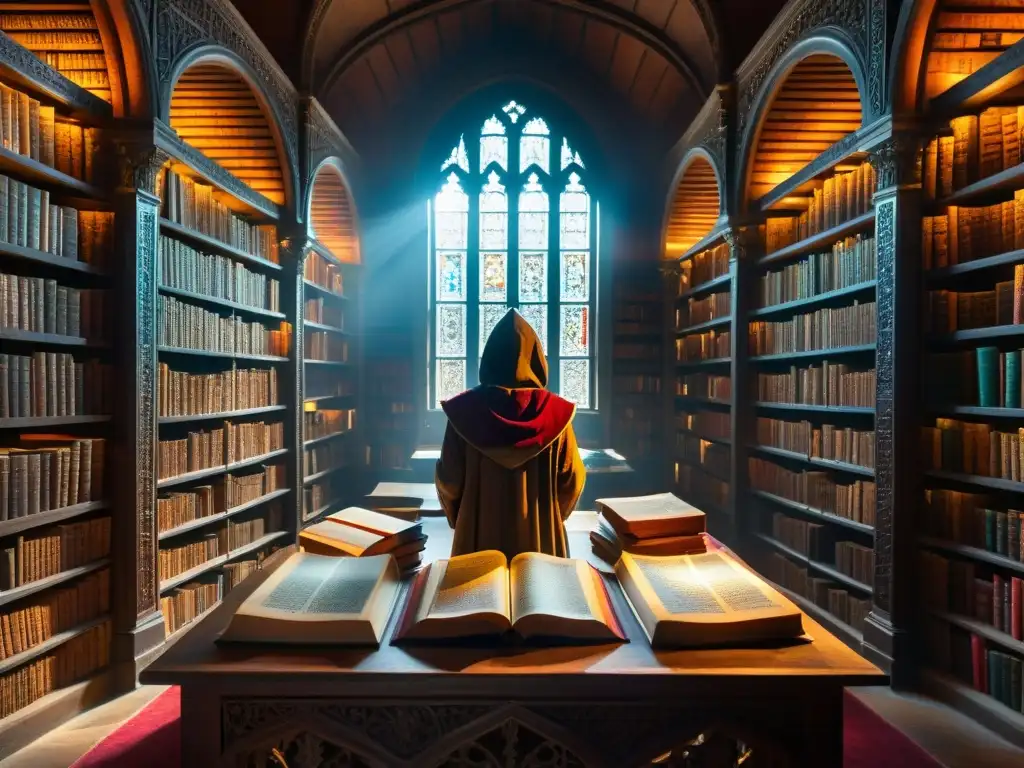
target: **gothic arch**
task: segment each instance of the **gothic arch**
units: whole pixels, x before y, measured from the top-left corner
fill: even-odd
[[[310,231],[319,243],[341,261],[348,263],[361,263],[361,253],[357,210],[339,158],[331,157],[322,161],[314,172],[305,203]]]
[[[671,195],[666,204],[662,228],[662,257],[666,259],[677,258],[706,237],[722,219],[723,187],[722,174],[711,154],[702,147],[695,147],[687,152],[676,173],[671,189]]]

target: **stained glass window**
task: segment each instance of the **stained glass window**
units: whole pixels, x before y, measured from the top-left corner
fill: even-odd
[[[556,127],[518,101],[512,101],[479,116],[478,133],[461,136],[442,165],[433,207],[431,242],[431,364],[430,401],[433,406],[478,383],[478,362],[493,328],[510,307],[516,309],[536,331],[549,358],[549,388],[576,403],[579,409],[595,409],[597,263],[594,251],[594,214],[581,155]]]

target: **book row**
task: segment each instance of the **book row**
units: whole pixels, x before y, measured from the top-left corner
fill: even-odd
[[[730,247],[726,244],[722,244],[699,253],[682,263],[678,290],[679,294],[730,273]]]
[[[843,462],[869,468],[874,468],[874,432],[869,430],[859,430],[827,424],[816,426],[807,421],[791,421],[759,417],[756,422],[756,437],[758,444],[790,451],[811,458]]]
[[[164,172],[163,203],[162,215],[170,221],[205,235],[252,256],[274,263],[279,263],[279,247],[276,227],[270,224],[253,224],[234,213],[223,203],[216,199],[214,188],[178,174],[169,169]]]
[[[697,468],[681,462],[677,461],[672,464],[674,468],[674,481],[681,497],[688,499],[698,508],[703,504],[707,504],[714,508],[723,509],[727,508],[729,497],[729,484]]]
[[[40,251],[51,255],[100,267],[108,266],[114,237],[113,214],[108,212],[79,210],[69,206],[60,206],[50,203],[50,193],[0,174],[0,242]]]
[[[38,351],[29,356],[0,354],[0,418],[53,417],[92,415],[103,415],[111,413],[113,397],[113,367],[93,359],[78,362],[71,354]]]
[[[164,620],[165,636],[169,637],[176,631],[190,623],[207,610],[218,604],[222,598],[224,589],[222,576],[218,573],[214,581],[203,583],[198,582],[186,584],[160,599],[160,609]]]
[[[85,678],[108,665],[112,634],[111,622],[105,622],[59,646],[51,653],[0,677],[0,718],[4,718],[52,692]]]
[[[939,269],[1024,248],[1024,190],[1018,190],[1013,200],[982,207],[969,207],[947,206],[946,213],[922,218],[922,265],[924,269]]]
[[[307,518],[313,515],[323,508],[329,502],[333,502],[337,497],[332,478],[308,484],[303,490],[303,517]],[[384,464],[384,466],[400,466],[396,464]],[[401,461],[405,461],[409,457],[405,455]],[[371,450],[371,446],[367,446],[367,451]]]
[[[34,648],[61,633],[106,615],[110,610],[110,570],[104,569],[74,582],[72,586],[62,586],[49,590],[26,601],[19,601],[16,608],[0,615],[0,660],[7,659]]]
[[[751,457],[747,462],[751,487],[807,506],[817,511],[873,526],[875,522],[875,482],[860,480],[841,483],[825,472],[811,471],[802,472],[790,470],[775,463]]]
[[[348,362],[348,353],[349,349],[347,340],[343,339],[332,333],[324,331],[314,331],[306,330],[305,355],[306,359],[337,362]]]
[[[951,560],[931,552],[921,551],[919,559],[920,573],[925,582],[925,602],[931,610],[971,618],[1017,640],[1024,639],[1022,579],[990,572],[970,561]]]
[[[104,439],[81,439],[51,435],[25,434],[21,438],[18,448],[0,448],[0,521],[18,519],[45,512],[103,498],[103,480],[106,448]]]
[[[635,324],[656,329],[662,321],[662,312],[660,304],[660,295],[652,294],[646,297],[642,296],[632,295],[616,308],[615,322]]]
[[[695,362],[714,359],[729,358],[731,350],[731,331],[710,331],[686,336],[675,339],[676,357],[677,362]]]
[[[285,467],[281,465],[271,465],[251,473],[240,475],[227,475],[218,483],[195,487],[187,491],[164,494],[157,498],[157,525],[159,534],[197,520],[217,514],[256,500],[285,486]]]
[[[187,438],[175,440],[160,440],[158,444],[157,461],[158,479],[168,479],[192,472],[225,466],[282,449],[284,442],[284,426],[281,422],[270,424],[260,422],[244,424],[232,424],[227,422],[224,428],[218,428],[207,431],[190,432]]]
[[[83,127],[74,123],[58,120],[53,107],[41,103],[27,94],[0,83],[0,141],[4,148],[76,178],[92,181],[93,160],[98,142],[97,129]]]
[[[337,409],[335,410],[325,410],[307,411],[303,413],[304,440],[310,440],[353,430],[356,425],[356,409]]]
[[[6,274],[0,274],[0,329],[25,331],[99,340],[106,340],[110,338],[109,316],[105,310],[106,290],[72,288],[58,284],[57,280]]]
[[[58,525],[16,537],[13,542],[0,549],[0,591],[13,589],[96,561],[110,555],[110,517],[101,517],[86,521]]]
[[[349,465],[349,454],[351,449],[343,443],[334,442],[319,445],[305,449],[303,457],[305,475],[312,475],[326,470]]]
[[[1024,540],[1021,535],[1024,511],[1009,509],[1000,509],[994,501],[983,495],[950,490],[949,489],[925,489],[925,511],[922,528],[928,535],[948,541],[982,549],[1018,562],[1024,561]]]
[[[849,306],[834,308],[825,308],[809,313],[795,316],[786,321],[757,321],[749,323],[749,347],[751,355],[767,355],[806,351],[831,349],[851,346],[873,344],[876,338],[876,303],[872,301],[864,304],[856,302]]]
[[[676,394],[682,396],[699,397],[727,401],[731,398],[731,378],[727,376],[701,374],[690,374],[677,377]]]
[[[836,569],[840,572],[863,584],[872,585],[874,578],[874,548],[848,541],[836,542],[834,552]]]
[[[792,517],[783,513],[772,513],[771,532],[774,540],[813,560],[820,561],[824,560],[827,551],[828,531],[826,525],[810,522]]]
[[[194,305],[165,296],[157,296],[158,340],[158,345],[191,350],[243,354],[272,355],[286,356],[290,348],[291,328],[290,323],[282,322],[278,330],[272,330],[258,322],[247,322],[237,316],[223,316]]]
[[[863,371],[854,370],[845,365],[826,361],[820,366],[810,366],[806,368],[791,367],[789,372],[776,374],[759,373],[757,377],[757,400],[762,402],[828,406],[860,407],[873,408],[875,404],[876,373],[874,369]]]
[[[767,218],[765,230],[765,251],[769,254],[855,218],[872,210],[872,199],[875,188],[875,175],[870,163],[863,163],[853,171],[837,174],[825,179],[821,187],[814,190],[807,210],[796,217]]]
[[[731,418],[729,414],[710,411],[700,411],[693,413],[679,413],[676,418],[677,428],[691,432],[703,437],[729,439],[731,426]]]
[[[617,374],[612,377],[612,392],[618,394],[657,394],[661,393],[662,377],[653,375],[629,374],[625,375]]]
[[[962,330],[1024,323],[1024,265],[1015,265],[1015,281],[1003,281],[996,284],[993,290],[968,292],[939,290],[928,292],[926,316],[929,320],[928,329],[933,334],[951,333]]]
[[[922,432],[922,448],[923,462],[928,470],[943,470],[987,477],[1000,478],[1017,482],[1024,480],[1024,427],[1012,432],[1000,431],[985,423],[974,423],[948,419],[936,419],[936,427],[923,427]]]
[[[676,447],[679,458],[689,466],[697,467],[723,482],[727,482],[730,475],[730,449],[726,446],[709,442],[684,433],[676,433]]]
[[[759,307],[768,307],[783,303],[805,299],[876,279],[876,245],[874,237],[855,236],[846,238],[833,244],[831,252],[815,253],[804,259],[759,277]]]
[[[158,567],[159,581],[163,582],[173,578],[252,543],[272,532],[281,530],[282,512],[280,505],[272,504],[268,508],[241,520],[229,519],[224,527],[215,532],[203,534],[197,540],[176,546],[161,548],[158,554]]]
[[[972,183],[1018,165],[1021,161],[1021,143],[1024,138],[1024,108],[1012,107],[994,107],[981,111],[979,115],[963,115],[950,121],[951,135],[940,136],[931,140],[925,147],[922,164],[922,185],[926,199],[934,200],[948,196]]]
[[[1024,386],[1021,375],[1022,350],[1001,351],[994,347],[980,347],[974,350],[931,354],[926,359],[926,372],[931,402],[938,407],[945,405],[964,405],[994,408],[1019,408],[1024,400]]]
[[[171,417],[210,414],[271,406],[279,404],[278,372],[276,368],[260,369],[235,369],[206,374],[194,373],[172,370],[167,363],[158,363],[157,391],[158,417]]]
[[[781,554],[772,553],[766,562],[765,575],[780,586],[810,601],[848,626],[860,631],[871,606],[871,601],[854,596],[827,579],[811,576],[805,568],[793,562]]]
[[[690,326],[729,316],[731,312],[731,291],[727,291],[712,294],[702,299],[689,299],[684,308],[676,309],[676,330],[682,330]]]
[[[330,326],[341,331],[345,330],[344,310],[336,303],[327,301],[322,297],[305,299],[304,308],[304,320]]]
[[[304,278],[329,292],[340,296],[344,294],[344,282],[341,269],[315,253],[311,253],[306,259],[304,265]]]
[[[158,253],[160,286],[182,290],[255,308],[280,312],[280,282],[253,270],[228,257],[215,254],[204,253],[172,237],[160,236]]]

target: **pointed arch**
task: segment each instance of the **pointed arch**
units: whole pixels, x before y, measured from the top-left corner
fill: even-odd
[[[308,218],[311,235],[325,248],[341,262],[357,264],[362,262],[356,209],[338,158],[329,158],[321,163],[315,173],[311,187],[308,208]]]
[[[710,234],[722,217],[721,176],[711,155],[705,150],[698,147],[689,151],[681,163],[673,193],[668,203],[663,223],[662,254],[665,259],[678,258]]]

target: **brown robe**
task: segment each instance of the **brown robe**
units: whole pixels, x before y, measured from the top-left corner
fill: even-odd
[[[496,325],[484,349],[480,369],[481,385],[441,404],[449,420],[435,474],[438,495],[454,533],[452,556],[490,549],[501,550],[509,559],[522,552],[539,552],[562,557],[569,556],[564,521],[575,507],[584,486],[585,472],[571,424],[576,406],[546,390],[547,364],[533,328],[513,309]]]

